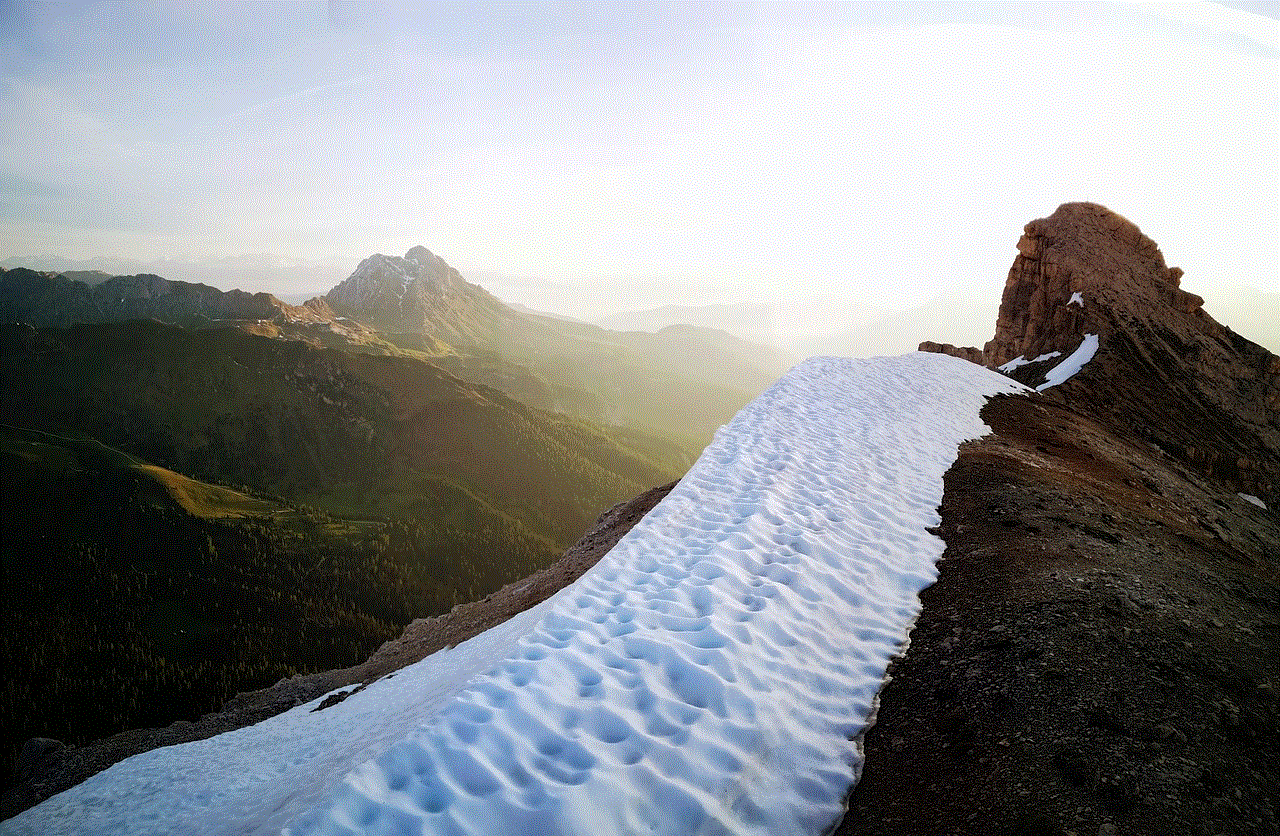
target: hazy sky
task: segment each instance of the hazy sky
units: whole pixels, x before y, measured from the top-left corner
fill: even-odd
[[[1099,201],[1135,221],[1196,283],[1231,282],[1280,291],[1280,26],[1268,4],[1087,5],[1067,4],[276,4],[17,4],[0,2],[0,255],[164,257],[275,253],[293,257],[350,259],[425,245],[467,274],[496,273],[601,289],[625,285],[671,301],[730,301],[812,294],[917,298],[960,287],[999,294],[1022,225],[1070,200]]]

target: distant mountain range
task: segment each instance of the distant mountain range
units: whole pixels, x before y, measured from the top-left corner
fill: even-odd
[[[822,327],[832,316],[827,310],[819,320],[810,316],[820,307],[818,301],[789,300],[778,305],[751,303],[691,306],[675,305],[619,313],[593,320],[595,324],[615,330],[656,332],[673,324],[684,323],[726,331],[742,339],[774,347],[784,354],[798,359],[816,355],[854,356],[891,356],[911,351],[923,340],[941,339],[956,344],[972,344],[984,341],[988,324],[996,318],[998,305],[994,299],[948,294],[903,310],[887,310],[865,305],[844,312],[849,324],[836,330]],[[1280,292],[1265,292],[1246,286],[1218,284],[1203,288],[1209,310],[1236,331],[1274,352],[1280,352]]]
[[[106,276],[156,274],[171,280],[208,284],[221,288],[271,288],[280,295],[308,294],[314,297],[318,289],[328,287],[350,269],[351,260],[338,257],[319,259],[292,259],[269,253],[221,257],[140,260],[112,257],[98,257],[87,259],[72,259],[56,255],[12,256],[0,260],[0,268],[23,268],[61,273],[91,284],[96,283],[78,274],[102,274]]]
[[[602,424],[629,426],[677,440],[692,454],[700,450],[714,431],[792,362],[784,353],[712,329],[684,327],[655,334],[610,331],[590,324],[518,310],[464,279],[441,258],[417,246],[401,257],[374,254],[322,298],[294,306],[265,293],[253,294],[162,278],[152,274],[105,278],[93,272],[94,286],[53,273],[13,267],[0,273],[0,320],[51,326],[148,318],[190,327],[239,327],[259,335],[303,340],[314,345],[385,354],[405,354],[431,360],[464,379],[497,388],[528,404]]]
[[[698,451],[714,431],[789,364],[789,358],[776,350],[714,329],[685,327],[655,333],[619,332],[576,321],[517,310],[470,282],[426,248],[414,247],[402,257],[375,255],[363,260],[354,273],[324,296],[335,312],[377,328],[387,341],[406,350],[422,351],[462,378],[498,387],[522,400],[592,421],[630,426],[675,438]]]

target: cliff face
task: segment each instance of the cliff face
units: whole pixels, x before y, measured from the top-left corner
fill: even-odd
[[[993,338],[981,350],[924,343],[920,350],[942,351],[1004,371],[1033,387],[1046,383],[1046,374],[1072,354],[1089,335],[1096,335],[1097,353],[1073,379],[1046,392],[1102,417],[1119,432],[1144,440],[1205,472],[1239,483],[1247,493],[1276,498],[1280,484],[1280,358],[1216,322],[1202,307],[1203,299],[1180,289],[1181,269],[1167,267],[1159,247],[1128,220],[1095,203],[1067,203],[1049,217],[1029,222],[1017,244],[1018,253],[1008,274]]]
[[[1180,330],[1212,331],[1223,329],[1202,311],[1202,298],[1178,289],[1182,270],[1167,267],[1157,245],[1128,220],[1097,204],[1068,202],[1049,217],[1029,222],[1017,244],[1018,254],[1008,274],[994,337],[983,348],[984,357],[992,367],[1019,357],[1032,357],[1062,349],[1064,340],[1093,332],[1105,337],[1143,312],[1167,320],[1181,314],[1194,320],[1178,323]]]

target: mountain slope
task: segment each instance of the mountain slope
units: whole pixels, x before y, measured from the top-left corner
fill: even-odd
[[[840,834],[1265,834],[1277,832],[1280,744],[1274,663],[1279,653],[1276,496],[1276,359],[1209,319],[1169,288],[1170,275],[1157,251],[1101,206],[1070,204],[1037,225],[1039,258],[1078,251],[1069,274],[1093,290],[1080,296],[1093,318],[1081,320],[1071,285],[1037,289],[1022,282],[1054,272],[1016,261],[997,327],[997,348],[956,350],[996,366],[1022,355],[1031,361],[1009,371],[1040,387],[1095,333],[1098,349],[1069,378],[1032,395],[997,397],[981,412],[993,435],[964,445],[946,477],[939,530],[947,545],[938,582],[922,595],[924,606],[907,651],[880,697],[877,721],[865,738],[866,766]],[[444,617],[428,626],[442,636],[464,626]],[[486,720],[474,713],[454,727],[461,736]],[[1037,293],[1051,300],[1026,317],[1022,310]],[[861,640],[834,630],[823,647]],[[466,619],[484,618],[487,602],[476,602]],[[429,642],[419,629],[404,645]],[[503,603],[525,587],[515,583]]]
[[[10,756],[23,737],[50,736],[77,743],[133,726],[191,719],[241,690],[265,686],[285,675],[354,663],[413,618],[440,614],[549,564],[608,505],[682,472],[688,461],[677,447],[636,432],[604,429],[525,406],[491,389],[467,384],[422,360],[317,349],[299,342],[258,337],[235,329],[191,331],[148,320],[50,329],[0,325],[0,382],[5,502],[0,569],[10,622],[2,647],[12,675],[0,701],[0,744]]]
[[[147,321],[49,330],[4,326],[3,411],[10,423],[51,431],[76,430],[185,474],[225,484],[242,484],[334,510],[412,517],[466,508],[525,530],[528,537],[570,543],[590,522],[598,510],[654,482],[666,481],[684,465],[683,454],[670,445],[633,434],[614,433],[526,407],[496,391],[464,383],[438,368],[414,358],[352,354],[225,330],[192,332]]]
[[[24,739],[40,735],[78,745],[128,728],[189,720],[222,704],[238,691],[263,686],[295,673],[349,664],[363,657],[415,616],[446,611],[480,583],[506,580],[464,570],[453,544],[430,529],[378,519],[343,520],[242,490],[197,481],[89,439],[0,425],[0,475],[4,484],[5,522],[0,528],[0,583],[6,604],[6,628],[0,638],[0,653],[8,673],[0,690],[0,782],[8,787],[13,759]],[[491,564],[517,574],[537,566],[536,561],[506,565],[495,559]]]

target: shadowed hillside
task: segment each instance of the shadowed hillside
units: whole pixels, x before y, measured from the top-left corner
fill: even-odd
[[[193,719],[235,694],[299,673],[352,665],[414,618],[438,615],[547,565],[595,519],[599,509],[682,472],[688,459],[677,447],[633,431],[602,428],[528,407],[490,388],[468,384],[417,358],[345,353],[228,329],[195,332],[150,321],[47,329],[8,325],[0,331],[4,513],[1,578],[10,618],[2,653],[10,669],[0,715],[8,756],[23,739],[39,735],[79,743],[127,728]]]
[[[682,472],[687,460],[675,446],[631,432],[607,430],[528,407],[484,386],[466,384],[441,369],[413,358],[351,354],[314,348],[295,341],[265,339],[233,330],[193,332],[152,322],[132,322],[43,331],[7,325],[3,345],[3,408],[9,423],[54,432],[75,431],[192,477],[223,484],[246,485],[335,512],[380,514],[407,518],[452,516],[487,526],[509,526],[550,545],[571,542],[605,505]]]

